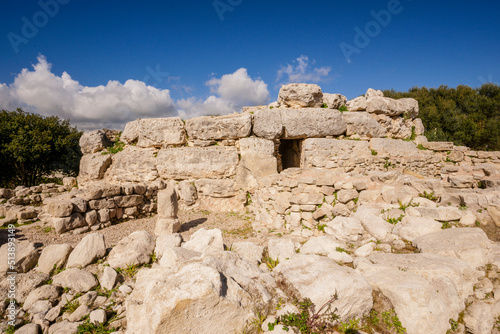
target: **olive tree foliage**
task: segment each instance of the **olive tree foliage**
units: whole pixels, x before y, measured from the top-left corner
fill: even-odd
[[[56,116],[45,117],[38,114],[24,112],[21,108],[14,111],[0,110],[0,187],[13,187],[18,185],[31,186],[38,184],[42,178],[57,172],[73,176],[78,174],[79,162],[82,155],[79,145],[79,140],[82,134],[76,128],[71,126],[68,120],[63,120]]]
[[[464,145],[476,150],[500,150],[500,86],[488,82],[477,88],[461,85],[455,88],[444,86],[437,88],[415,87],[406,92],[398,92],[394,90],[385,90],[384,95],[388,97],[397,98],[409,97],[414,98],[419,102],[420,110],[419,116],[422,120],[425,128],[425,134],[430,141],[451,141],[458,145]]]

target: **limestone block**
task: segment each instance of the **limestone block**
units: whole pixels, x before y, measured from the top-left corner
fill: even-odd
[[[212,147],[187,147],[171,149],[162,149],[158,154],[158,161],[157,168],[160,175],[163,179],[177,179],[200,178],[226,178],[224,177],[234,176],[239,159],[236,147],[228,147],[214,146]]]
[[[251,114],[245,113],[241,114],[235,114],[224,116],[219,116],[215,117],[211,116],[204,116],[190,119],[186,121],[186,128],[189,138],[189,139],[208,140],[237,139],[249,136],[251,132],[252,122]]]

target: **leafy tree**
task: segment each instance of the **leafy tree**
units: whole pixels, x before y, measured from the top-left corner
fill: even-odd
[[[438,88],[414,87],[406,92],[398,92],[392,89],[384,91],[384,96],[396,98],[412,97],[418,100],[420,108],[419,116],[422,120],[426,130],[425,134],[430,141],[451,141],[458,145],[464,145],[476,150],[500,150],[500,86],[489,83],[477,88],[473,88],[461,85],[456,88],[450,88],[444,85]]]
[[[24,112],[21,108],[14,111],[0,110],[0,170],[0,185],[4,187],[20,185],[30,186],[35,185],[40,181],[42,177],[47,176],[54,172],[59,172],[69,175],[77,175],[81,153],[79,145],[79,140],[82,134],[76,128],[71,126],[68,120],[62,120],[57,116],[46,117],[36,114]]]

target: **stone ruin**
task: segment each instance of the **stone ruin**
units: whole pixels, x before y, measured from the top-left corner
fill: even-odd
[[[319,307],[331,298],[332,290],[340,293],[334,304],[342,321],[367,316],[377,299],[393,308],[409,334],[432,333],[443,334],[456,323],[455,333],[499,333],[493,326],[500,313],[500,245],[496,230],[500,227],[500,152],[476,151],[447,142],[427,142],[416,99],[386,99],[381,91],[369,89],[365,95],[349,101],[341,94],[325,94],[318,85],[293,84],[282,87],[277,101],[269,105],[243,108],[242,112],[224,116],[203,116],[184,121],[178,117],[136,120],[127,124],[121,136],[109,130],[96,130],[83,135],[80,142],[83,154],[78,179],[66,178],[63,186],[49,185],[0,191],[2,224],[39,219],[58,233],[78,234],[102,229],[124,218],[134,218],[157,213],[156,238],[145,231],[137,231],[123,239],[107,254],[103,235],[96,233],[86,235],[74,249],[68,245],[49,245],[40,253],[33,244],[25,243],[16,271],[32,276],[32,270],[43,273],[45,280],[51,277],[56,288],[47,288],[39,277],[32,293],[24,286],[23,307],[33,323],[50,332],[73,333],[82,315],[105,322],[103,307],[107,301],[92,290],[98,285],[110,290],[118,285],[117,272],[131,263],[145,265],[152,251],[159,256],[151,269],[142,269],[133,281],[119,287],[118,313],[124,316],[126,333],[180,333],[188,329],[194,333],[230,333],[250,322],[255,307],[265,307],[288,296],[282,281],[296,294],[309,298]],[[176,216],[179,209],[254,213],[253,230],[281,231],[262,246],[242,241],[225,248],[221,231],[198,229],[186,243],[177,232],[181,223]],[[77,298],[83,304],[71,316],[59,316],[69,297],[56,289],[62,286],[85,294]],[[98,280],[84,268],[105,257],[108,265],[100,268]],[[269,258],[280,262],[270,273],[262,261],[265,248]],[[267,323],[275,320],[271,314],[261,326],[266,333],[284,333],[282,326],[268,332]],[[288,303],[276,315],[299,310]],[[0,276],[8,269],[0,263]],[[67,269],[54,275],[53,269]]]
[[[78,183],[80,189],[91,189],[84,197],[89,203],[85,216],[92,212],[86,224],[105,223],[114,218],[131,217],[156,212],[156,193],[170,182],[177,191],[182,209],[198,209],[224,212],[249,210],[256,214],[258,223],[268,227],[314,227],[323,216],[348,216],[356,204],[352,200],[359,199],[363,203],[366,197],[392,196],[393,203],[398,197],[385,188],[377,193],[372,189],[361,194],[368,182],[406,176],[407,182],[423,193],[446,189],[446,195],[441,196],[441,202],[486,208],[490,204],[500,205],[494,197],[499,194],[490,192],[487,200],[480,189],[500,186],[498,167],[500,163],[500,152],[479,152],[448,142],[428,142],[423,135],[424,129],[418,116],[419,108],[415,99],[393,99],[384,97],[382,92],[369,89],[365,95],[349,101],[343,95],[323,93],[318,85],[292,84],[282,88],[277,101],[268,106],[247,107],[240,113],[224,116],[203,116],[184,121],[177,117],[158,119],[139,119],[127,124],[120,138],[125,145],[123,151],[113,154],[104,154],[112,142],[102,130],[86,133],[81,140],[82,150],[85,154],[81,161]],[[333,194],[352,182],[356,191],[340,200],[341,207],[331,208]],[[316,207],[324,203],[329,204],[318,212]],[[344,105],[349,111],[337,111]],[[94,189],[104,189],[102,194],[96,193]],[[83,221],[72,226],[86,226]],[[440,178],[444,183],[429,180]]]

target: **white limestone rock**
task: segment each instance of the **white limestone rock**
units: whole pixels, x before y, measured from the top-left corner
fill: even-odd
[[[310,298],[318,309],[331,299],[336,292],[339,298],[331,304],[332,309],[337,308],[339,316],[344,320],[355,317],[362,317],[370,311],[373,305],[372,294],[372,289],[366,280],[352,269],[347,267],[340,266],[329,258],[316,255],[311,255],[298,254],[292,260],[281,262],[272,272],[280,273],[294,286],[303,298]]]
[[[133,264],[138,265],[149,263],[151,255],[155,247],[155,237],[146,231],[136,231],[121,240],[111,251],[107,259],[109,265],[113,268],[125,268],[129,265]]]

